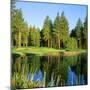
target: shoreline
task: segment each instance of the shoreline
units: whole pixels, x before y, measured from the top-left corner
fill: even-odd
[[[14,54],[19,54],[21,56],[27,54],[34,54],[42,56],[50,55],[51,56],[57,56],[61,54],[63,54],[65,56],[70,56],[77,55],[81,53],[86,53],[87,51],[87,49],[79,49],[73,50],[59,49],[61,50],[52,48],[40,47],[22,47],[20,48],[12,48],[11,53]]]

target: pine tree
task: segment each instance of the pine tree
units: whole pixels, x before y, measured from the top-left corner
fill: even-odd
[[[76,25],[76,36],[78,48],[81,48],[81,33],[82,23],[80,19],[81,18],[79,18]]]
[[[21,9],[17,9],[16,11],[15,9],[15,14],[13,18],[12,19],[12,26],[11,24],[12,28],[12,34],[14,37],[13,38],[16,43],[15,43],[17,47],[20,47],[21,45],[21,33],[23,29],[23,25],[24,21]]]
[[[23,22],[21,33],[21,46],[27,46],[28,42],[28,26],[27,22]]]
[[[50,47],[50,43],[51,33],[51,19],[50,21],[49,16],[47,16],[44,22],[42,33],[43,35],[43,39],[47,44],[48,47]]]
[[[87,36],[88,28],[87,15],[84,22],[84,25],[82,33],[82,39],[83,43],[82,41],[83,45],[83,48],[87,48],[87,40],[88,34]]]
[[[38,47],[40,46],[40,29],[35,27],[34,25],[34,27],[30,27],[28,39],[29,43],[28,41],[29,45],[29,46],[33,46]]]
[[[60,27],[61,39],[61,44],[62,48],[66,48],[66,45],[68,41],[69,35],[69,28],[68,24],[69,26],[68,21],[64,15],[64,12],[61,13],[60,22]]]
[[[58,44],[54,47],[56,47],[60,49],[60,39],[61,35],[60,30],[60,17],[58,12],[57,15],[55,19],[53,29],[54,27],[53,32],[54,36],[55,34],[54,38],[55,36],[54,40],[55,38],[54,44]]]

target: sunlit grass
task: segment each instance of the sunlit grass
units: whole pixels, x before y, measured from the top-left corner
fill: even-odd
[[[16,53],[22,55],[23,54],[27,54],[25,53],[29,54],[29,53],[33,54],[37,54],[42,56],[43,55],[50,53],[63,51],[65,50],[62,50],[52,48],[40,47],[22,47],[20,48],[12,48],[12,53]]]
[[[57,49],[53,48],[41,47],[23,47],[17,48],[13,47],[12,49],[12,53],[17,54],[23,55],[24,54],[36,54],[41,56],[46,55],[57,55],[61,53],[59,52],[65,53],[67,55],[76,54],[78,51],[78,53],[81,52],[79,53],[84,52],[86,52],[86,50],[80,49],[72,49],[74,50],[66,49]],[[72,54],[72,52],[73,52],[73,53]]]

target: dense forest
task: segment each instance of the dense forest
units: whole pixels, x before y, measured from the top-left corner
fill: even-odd
[[[57,15],[53,23],[52,21],[48,15],[46,17],[43,23],[43,25],[42,29],[39,28],[35,26],[30,25],[30,27],[24,19],[23,14],[21,9],[16,9],[15,4],[15,2],[12,2],[11,11],[11,32],[12,36],[11,43],[12,41],[12,46],[19,47],[25,47],[29,46],[40,47],[57,48],[58,49],[62,48],[65,49],[65,48],[72,49],[74,48],[85,49],[87,48],[87,37],[88,39],[87,31],[88,29],[87,14],[83,23],[80,18],[78,18],[75,28],[74,28],[71,30],[70,31],[68,19],[66,17],[64,12],[62,10],[61,16],[58,11],[57,14]]]

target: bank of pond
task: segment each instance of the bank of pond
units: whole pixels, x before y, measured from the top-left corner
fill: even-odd
[[[72,55],[65,55],[62,51],[61,55],[60,53],[57,55],[46,54],[41,56],[42,55],[37,54],[33,54],[29,53],[21,55],[16,53],[12,53],[12,59],[11,63],[12,67],[11,74],[11,88],[13,89],[30,88],[48,87],[64,86],[81,85],[86,85],[87,83],[87,53],[85,52],[79,53]]]
[[[36,54],[40,56],[47,55],[53,56],[57,56],[61,54],[63,54],[65,56],[72,56],[80,53],[84,53],[87,52],[87,49],[57,49],[53,48],[41,47],[22,47],[18,48],[14,47],[12,49],[12,53],[15,54],[23,55],[28,54]]]

